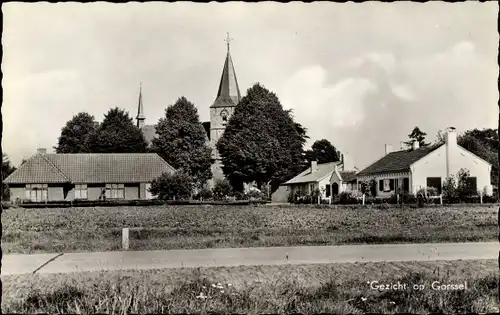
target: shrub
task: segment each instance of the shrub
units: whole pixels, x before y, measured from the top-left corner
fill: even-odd
[[[442,186],[442,191],[443,199],[447,201],[449,203],[453,203],[458,201],[459,199],[459,195],[458,193],[456,181],[453,175],[450,175],[452,176],[446,178]]]
[[[150,192],[161,200],[177,200],[188,199],[191,195],[193,187],[192,186],[192,180],[190,176],[182,172],[176,172],[171,174],[169,173],[164,173],[159,177],[154,180],[151,185]]]
[[[207,187],[203,187],[194,197],[195,199],[199,199],[208,200],[212,198],[213,197],[213,193],[212,190]]]
[[[357,204],[358,202],[358,201],[353,195],[351,192],[343,192],[338,195],[336,203],[339,204],[343,205],[352,204]]]
[[[218,200],[222,200],[226,197],[229,197],[234,196],[234,193],[231,185],[227,179],[221,179],[223,180],[218,179],[220,180],[216,180],[213,190],[213,195],[214,199]]]

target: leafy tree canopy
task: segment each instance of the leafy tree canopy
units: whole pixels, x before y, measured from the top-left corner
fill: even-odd
[[[247,93],[236,107],[234,112],[227,125],[224,133],[217,144],[217,148],[221,155],[224,173],[235,190],[241,191],[244,183],[256,182],[259,189],[266,183],[271,182],[271,191],[276,190],[279,184],[294,176],[300,171],[303,158],[303,146],[306,140],[304,128],[293,120],[291,111],[284,110],[277,96],[258,83],[247,90]]]
[[[321,139],[314,142],[311,150],[305,151],[305,155],[307,160],[308,166],[309,166],[310,161],[317,161],[318,163],[322,163],[335,162],[340,160],[340,153],[329,141],[325,139]]]
[[[6,153],[2,153],[2,181],[17,169],[11,164],[9,157],[5,154]],[[9,198],[9,188],[7,184],[2,183],[2,199],[5,200]]]
[[[410,139],[409,141],[405,142],[406,145],[410,147],[412,146],[414,141],[418,141],[420,147],[430,146],[430,143],[425,142],[425,138],[427,135],[425,132],[421,131],[419,127],[417,125],[408,136]]]
[[[151,183],[150,192],[154,195],[161,200],[182,200],[187,199],[191,196],[192,188],[192,180],[189,175],[181,171],[173,173],[163,173],[160,177],[156,179]]]
[[[93,146],[93,152],[100,153],[143,153],[147,152],[147,145],[142,132],[133,122],[133,118],[129,117],[129,113],[117,107],[110,110],[105,114],[105,118],[98,128],[96,140]]]
[[[165,110],[165,117],[160,119],[156,127],[157,136],[152,142],[152,150],[160,155],[171,165],[178,170],[182,170],[192,177],[196,187],[200,188],[212,177],[211,166],[211,150],[207,143],[207,138],[205,129],[200,121],[196,107],[184,97],[180,97],[176,102]]]
[[[62,129],[60,137],[58,139],[58,145],[55,147],[56,153],[88,153],[92,152],[93,143],[96,141],[96,124],[94,117],[87,113],[81,112],[76,115],[70,120],[66,124]]]

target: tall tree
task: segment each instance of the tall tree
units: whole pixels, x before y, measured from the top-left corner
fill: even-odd
[[[311,149],[304,152],[308,161],[308,165],[312,160],[318,161],[316,162],[321,163],[335,162],[340,160],[340,156],[339,152],[329,141],[325,139],[321,139],[314,142]]]
[[[105,117],[105,118],[97,130],[96,140],[92,148],[93,152],[100,153],[142,153],[147,152],[147,145],[142,132],[138,127],[134,125],[132,118],[129,117],[129,113],[117,107],[109,110]]]
[[[211,150],[206,141],[206,131],[199,119],[199,117],[196,107],[184,97],[180,97],[176,102],[165,110],[165,117],[160,119],[156,127],[157,136],[152,142],[152,150],[160,155],[170,164],[175,168],[183,171],[193,178],[194,183],[197,188],[201,188],[212,176],[211,167]]]
[[[498,130],[492,129],[485,129],[481,130],[477,129],[473,129],[465,132],[457,137],[457,143],[464,148],[492,164],[491,175],[491,181],[493,185],[498,186],[499,182],[499,159],[498,155],[499,145],[499,141]]]
[[[244,183],[256,182],[260,190],[263,184],[271,182],[271,191],[276,190],[281,183],[293,176],[300,170],[303,159],[303,147],[305,143],[305,128],[294,122],[291,111],[284,110],[276,94],[257,83],[249,89],[236,108],[227,125],[224,133],[216,145],[222,159],[223,171],[235,190],[241,191]]]
[[[9,157],[5,154],[6,153],[2,153],[2,181],[17,169],[11,164]],[[7,184],[3,183],[2,184],[2,200],[5,200],[9,198],[9,188]]]
[[[412,146],[414,141],[418,141],[420,147],[423,147],[428,146],[431,144],[424,141],[427,134],[425,132],[421,131],[419,127],[417,125],[408,136],[410,139],[409,141],[405,142],[406,145],[410,147]]]
[[[55,147],[56,153],[88,153],[92,152],[92,147],[96,137],[96,127],[97,123],[95,122],[94,117],[87,113],[81,112],[76,115],[70,120],[66,124],[62,129],[60,137],[58,139],[58,145]]]

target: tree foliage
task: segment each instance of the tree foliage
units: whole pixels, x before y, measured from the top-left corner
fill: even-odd
[[[97,124],[93,116],[85,112],[81,112],[76,115],[70,120],[66,124],[62,129],[60,137],[58,139],[58,145],[55,147],[56,153],[92,153],[93,145],[96,140],[97,130],[96,126]]]
[[[294,122],[291,111],[285,111],[276,95],[257,83],[249,89],[236,108],[226,127],[225,131],[217,144],[217,148],[220,153],[223,165],[222,170],[235,190],[241,191],[244,183],[256,182],[258,189],[265,183],[271,182],[271,191],[275,191],[279,184],[294,176],[300,171],[303,159],[303,146],[306,140],[305,135],[305,128]]]
[[[192,180],[189,175],[181,171],[171,173],[164,173],[156,179],[151,183],[150,192],[154,195],[161,200],[181,200],[188,199],[191,195],[193,187],[192,186]]]
[[[196,107],[184,97],[180,97],[176,102],[165,110],[165,117],[160,119],[156,127],[157,136],[152,142],[152,150],[158,153],[171,165],[178,170],[182,170],[188,174],[194,181],[195,187],[200,188],[212,177],[211,166],[211,150],[207,143],[206,131],[199,119],[198,113]]]
[[[416,141],[418,142],[420,147],[421,147],[429,146],[431,144],[424,141],[427,135],[425,132],[421,131],[419,127],[417,125],[408,136],[411,139],[405,143],[407,146],[412,147],[414,141]]]
[[[142,132],[133,122],[133,118],[129,117],[129,113],[117,107],[109,110],[97,131],[97,135],[96,140],[93,146],[92,151],[96,153],[143,153],[147,152],[147,145]]]
[[[216,200],[222,200],[224,197],[233,195],[233,190],[228,180],[224,179],[218,179],[216,181],[212,191],[213,191],[213,195]]]
[[[308,160],[307,166],[309,166],[310,161],[317,161],[318,163],[322,163],[335,162],[340,160],[340,153],[329,141],[325,139],[321,139],[314,142],[312,146],[311,150],[305,151],[305,155],[307,162]]]
[[[6,153],[2,153],[2,181],[17,169],[11,164],[9,157],[5,154]],[[10,191],[8,185],[4,183],[2,183],[2,200],[5,200],[9,198]]]

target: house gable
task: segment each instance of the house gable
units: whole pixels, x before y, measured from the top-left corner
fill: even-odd
[[[43,155],[37,154],[29,159],[5,179],[3,183],[10,184],[28,184],[26,183],[35,184],[64,183],[70,182],[70,179],[63,173]]]

